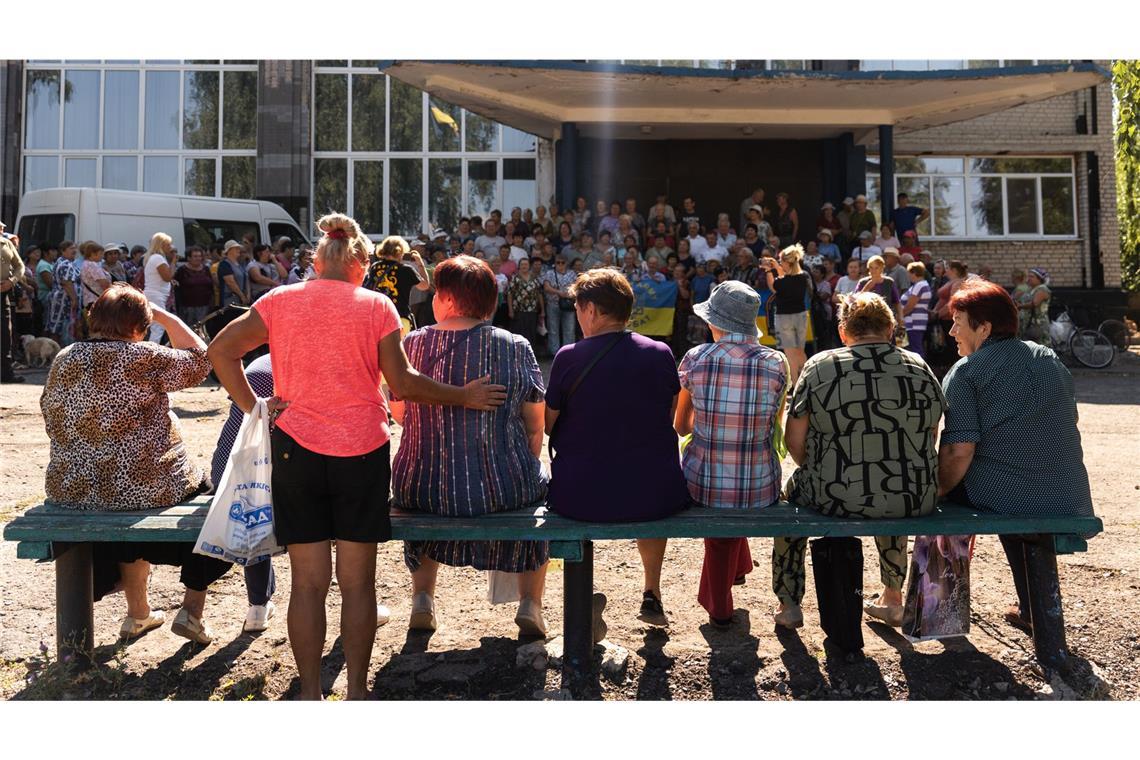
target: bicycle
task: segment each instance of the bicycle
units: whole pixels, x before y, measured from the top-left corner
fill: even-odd
[[[1085,367],[1099,369],[1109,366],[1114,360],[1117,348],[1115,344],[1103,333],[1098,330],[1077,327],[1069,307],[1065,306],[1062,313],[1050,325],[1050,337],[1054,347],[1059,353],[1067,354]]]

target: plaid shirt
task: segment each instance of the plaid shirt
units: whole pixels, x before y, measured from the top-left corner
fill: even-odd
[[[680,384],[691,394],[695,414],[692,439],[683,456],[682,466],[692,498],[701,505],[719,508],[751,508],[768,506],[778,500],[781,483],[781,464],[772,446],[773,432],[781,396],[785,389],[788,374],[787,363],[783,355],[742,334],[727,334],[720,341],[696,346],[685,355],[679,366]]]

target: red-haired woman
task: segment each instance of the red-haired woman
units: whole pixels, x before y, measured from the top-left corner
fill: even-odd
[[[950,299],[954,335],[961,358],[950,370],[943,383],[948,404],[939,452],[939,492],[954,501],[1006,514],[1091,516],[1093,512],[1088,478],[1077,425],[1077,407],[1071,375],[1051,348],[1017,340],[1018,309],[1006,291],[996,284],[980,280],[965,282]],[[1023,537],[1002,535],[1001,539],[1012,571],[1019,604],[1006,610],[1006,621],[1024,630],[1030,627],[1029,599]]]
[[[402,508],[455,517],[507,511],[539,506],[544,502],[548,485],[538,460],[543,440],[545,382],[528,339],[491,325],[489,321],[496,309],[498,292],[495,276],[486,262],[467,255],[442,261],[435,269],[434,325],[410,333],[403,342],[411,364],[421,374],[443,383],[462,385],[489,374],[493,382],[506,387],[506,404],[488,413],[454,406],[440,408],[392,399],[392,415],[404,427],[400,446],[393,463],[393,501]],[[433,630],[439,625],[433,601],[439,564],[519,573],[520,606],[515,620],[523,635],[545,635],[542,600],[549,544],[531,541],[431,541],[405,544],[405,561],[412,574],[413,599],[409,628]]]

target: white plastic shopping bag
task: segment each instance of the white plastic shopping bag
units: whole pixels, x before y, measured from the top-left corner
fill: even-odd
[[[278,546],[275,538],[271,491],[272,459],[270,445],[269,415],[265,399],[258,399],[251,413],[245,416],[221,478],[205,522],[194,547],[194,552],[245,566],[265,560],[284,551],[284,547]]]
[[[495,570],[490,570],[488,574],[488,589],[487,600],[493,605],[503,604],[520,601],[519,578],[521,574]]]

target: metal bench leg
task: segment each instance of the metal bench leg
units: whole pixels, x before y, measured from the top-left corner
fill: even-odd
[[[94,613],[92,548],[90,543],[66,544],[55,543],[52,548],[55,559],[56,587],[56,620],[57,654],[61,661],[68,654],[92,655],[94,647]]]
[[[1025,542],[1025,559],[1035,651],[1038,662],[1045,668],[1054,670],[1060,667],[1067,657],[1067,651],[1055,548],[1051,536],[1045,535]]]
[[[593,647],[592,634],[593,558],[593,546],[591,541],[582,541],[582,556],[580,561],[564,561],[564,641],[563,680],[573,691],[591,669]]]

